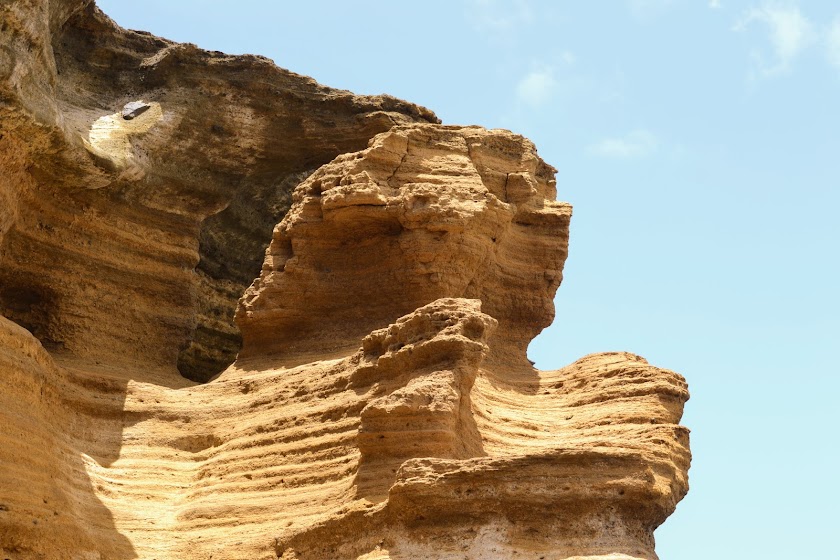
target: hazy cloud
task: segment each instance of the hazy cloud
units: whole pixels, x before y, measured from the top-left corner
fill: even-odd
[[[518,100],[524,103],[534,106],[538,106],[543,104],[549,100],[557,87],[557,81],[555,77],[553,68],[549,67],[545,67],[531,71],[520,80],[516,87],[516,95]]]
[[[577,57],[571,51],[565,50],[560,55],[561,59],[565,64],[570,65],[574,64],[577,60]]]
[[[631,159],[644,157],[653,154],[657,149],[658,145],[658,141],[655,135],[649,131],[642,129],[637,129],[629,133],[622,137],[608,138],[602,140],[593,145],[588,148],[588,153],[599,156],[616,159]]]
[[[709,3],[709,7],[715,9],[717,9],[721,7],[720,0],[710,0]]]
[[[759,65],[761,72],[765,75],[773,75],[788,71],[795,58],[806,48],[815,41],[817,34],[812,24],[800,11],[797,5],[791,4],[766,3],[762,7],[749,9],[736,24],[733,29],[737,31],[742,31],[756,22],[764,24],[769,32],[769,39],[773,49],[774,62],[768,64],[757,50],[753,55]]]

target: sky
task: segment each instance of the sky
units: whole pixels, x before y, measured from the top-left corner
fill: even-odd
[[[446,124],[475,124],[512,130],[534,140],[542,157],[557,168],[558,198],[574,204],[569,257],[556,299],[556,321],[533,342],[528,352],[541,369],[555,369],[591,352],[627,350],[687,377],[691,393],[682,422],[692,430],[691,491],[655,536],[661,560],[829,558],[839,554],[836,542],[840,450],[836,400],[840,391],[840,247],[840,3],[834,1],[708,0],[607,0],[595,2],[536,0],[428,0],[421,3],[378,1],[278,1],[99,0],[98,4],[121,25],[214,50],[265,55],[281,66],[331,86],[363,94],[387,93],[431,108]]]

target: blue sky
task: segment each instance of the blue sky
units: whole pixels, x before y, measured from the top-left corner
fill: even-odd
[[[655,535],[662,560],[827,558],[836,553],[839,448],[836,417],[840,344],[840,218],[840,3],[826,1],[622,0],[591,2],[515,0],[396,2],[143,1],[102,0],[98,4],[121,25],[227,52],[263,54],[282,66],[331,86],[368,94],[387,93],[430,107],[447,123],[507,128],[533,139],[544,159],[558,168],[558,197],[575,205],[569,260],[558,296],[556,322],[533,343],[529,352],[541,369],[554,369],[590,352],[627,349],[686,376],[692,393],[683,421],[692,431],[691,492]]]

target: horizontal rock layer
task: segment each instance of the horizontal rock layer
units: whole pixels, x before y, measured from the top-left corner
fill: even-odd
[[[244,369],[234,366],[210,385],[176,388],[128,380],[129,371],[54,362],[28,333],[4,320],[2,394],[28,395],[28,400],[4,408],[0,459],[5,469],[0,484],[0,547],[11,558],[84,558],[97,553],[108,558],[360,558],[540,558],[598,557],[620,552],[623,558],[655,558],[651,532],[671,511],[684,492],[688,455],[686,430],[676,425],[687,395],[682,378],[628,353],[592,355],[556,372],[541,372],[535,381],[498,384],[497,375],[476,364],[493,323],[472,300],[439,300],[387,328],[398,337],[408,324],[423,325],[412,342],[379,355],[368,340],[351,356],[289,368],[253,363]]]

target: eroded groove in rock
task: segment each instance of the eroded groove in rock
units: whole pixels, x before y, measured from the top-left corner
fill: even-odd
[[[553,169],[539,158],[531,141],[507,131],[437,125],[431,112],[388,97],[362,97],[326,88],[257,57],[232,57],[118,28],[88,1],[34,0],[0,5],[0,400],[0,554],[7,559],[368,559],[407,558],[656,559],[652,534],[687,491],[688,431],[678,424],[688,393],[683,377],[624,352],[589,355],[557,371],[536,371],[526,360],[527,345],[553,318],[553,301],[567,253],[571,206],[557,201]],[[228,363],[240,345],[232,313],[235,307],[245,346],[238,359],[210,383],[194,384],[177,373],[204,380]]]

